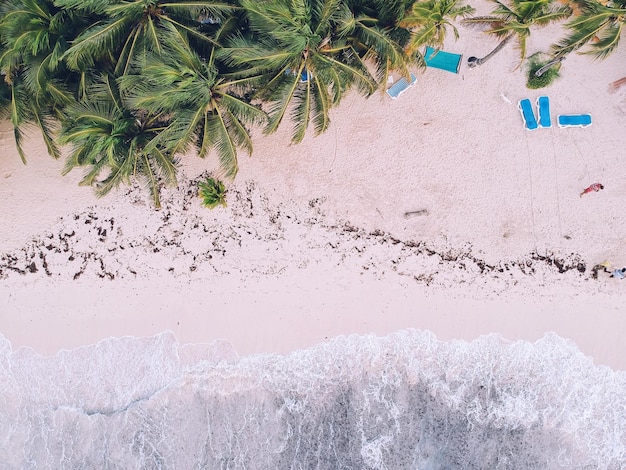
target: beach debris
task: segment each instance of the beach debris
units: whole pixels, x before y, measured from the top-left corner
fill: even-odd
[[[625,85],[626,85],[626,77],[624,77],[620,79],[613,82],[609,84],[609,92],[612,93],[616,92],[619,88]]]
[[[598,272],[601,270],[605,272],[610,272],[609,269],[611,268],[612,264],[609,260],[606,260],[601,263],[595,265],[592,269],[592,273],[591,277],[594,279],[598,279]]]
[[[604,189],[604,186],[600,183],[594,183],[586,188],[581,192],[580,197],[591,192],[599,192],[599,191]]]
[[[0,280],[25,276],[32,278],[63,280],[93,279],[97,280],[148,279],[157,273],[192,279],[208,279],[212,276],[237,275],[289,275],[282,260],[289,259],[296,270],[310,264],[330,262],[329,266],[342,266],[381,278],[391,273],[423,284],[446,287],[475,282],[477,278],[494,281],[497,285],[487,282],[489,292],[516,286],[523,279],[536,275],[539,283],[547,273],[567,274],[585,282],[586,262],[578,254],[563,255],[530,253],[520,258],[491,262],[474,253],[470,243],[454,249],[447,241],[433,243],[421,240],[399,238],[381,229],[367,230],[344,220],[332,218],[317,206],[317,199],[302,206],[291,201],[275,203],[251,181],[239,188],[230,188],[228,209],[209,218],[197,200],[198,183],[204,180],[202,176],[191,181],[182,179],[178,187],[164,191],[163,211],[146,213],[140,208],[142,219],[137,221],[136,212],[120,215],[116,206],[93,208],[71,214],[43,234],[32,239],[21,248],[7,253],[0,252]],[[303,250],[300,241],[305,233],[317,256],[312,259],[310,249]],[[430,214],[428,209],[407,210],[407,217]],[[279,256],[259,257],[249,247],[258,247],[265,253],[274,253]],[[142,188],[137,186],[136,193],[143,196]]]
[[[404,217],[407,218],[409,218],[417,216],[428,215],[429,213],[430,212],[426,209],[420,209],[422,210],[412,211],[408,211],[404,213]]]
[[[500,95],[503,100],[509,104],[512,104],[511,100],[502,92],[500,92]]]

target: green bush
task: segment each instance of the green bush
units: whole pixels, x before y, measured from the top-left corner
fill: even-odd
[[[219,205],[226,207],[226,201],[225,199],[226,189],[223,183],[219,180],[210,177],[206,177],[205,181],[198,184],[199,188],[199,195],[202,199],[202,202],[205,207],[212,209]]]
[[[541,76],[537,77],[535,75],[536,72],[551,61],[551,58],[542,58],[538,53],[528,58],[527,88],[532,89],[537,89],[547,87],[556,79],[560,76],[559,71],[561,64],[560,62],[555,64],[546,70]]]

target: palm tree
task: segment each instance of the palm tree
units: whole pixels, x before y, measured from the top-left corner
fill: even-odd
[[[22,147],[24,125],[33,124],[40,129],[49,154],[56,158],[59,158],[59,151],[52,137],[52,122],[58,115],[59,109],[73,100],[67,86],[68,75],[61,58],[68,46],[68,41],[72,38],[74,26],[80,21],[73,15],[55,6],[51,1],[41,0],[7,0],[0,6],[0,36],[2,43],[2,53],[0,57],[0,68],[6,85],[9,89],[9,116],[14,128],[14,136],[18,153],[25,164],[26,157]]]
[[[471,67],[483,64],[505,46],[511,39],[516,39],[520,52],[520,66],[526,56],[526,40],[530,33],[532,27],[546,26],[551,23],[565,19],[571,15],[571,10],[568,6],[555,4],[552,0],[513,0],[509,6],[498,0],[493,0],[496,5],[490,16],[483,16],[464,19],[462,24],[487,27],[486,33],[493,35],[500,39],[499,44],[488,54],[482,58],[472,57],[468,58],[468,65]]]
[[[408,77],[409,73],[407,66],[412,62],[412,58],[404,50],[410,34],[405,28],[400,26],[399,22],[406,10],[406,4],[412,0],[343,0],[351,14],[346,25],[353,28],[347,39],[359,56],[365,58],[368,64],[375,67],[375,78],[379,85],[388,84],[388,78],[392,71],[399,71]]]
[[[419,48],[424,45],[428,45],[438,49],[442,48],[444,43],[445,37],[448,29],[451,29],[456,40],[460,37],[457,28],[451,23],[458,18],[464,18],[472,14],[475,10],[471,6],[463,5],[458,5],[461,0],[426,0],[415,2],[401,21],[400,26],[407,28],[411,31],[411,37],[408,47],[408,52],[412,54]]]
[[[251,155],[252,144],[247,125],[264,122],[266,115],[260,108],[252,105],[234,91],[241,85],[239,81],[225,80],[220,76],[212,55],[205,61],[192,51],[179,45],[171,45],[164,48],[160,55],[150,54],[138,65],[137,74],[129,74],[119,79],[120,86],[129,106],[138,110],[144,110],[151,115],[167,114],[169,122],[160,139],[170,142],[178,142],[170,151],[174,154],[185,152],[190,143],[195,143],[199,156],[204,157],[214,148],[217,152],[225,176],[232,178],[237,174],[237,148],[243,148]]]
[[[66,53],[67,62],[75,70],[81,70],[85,65],[92,66],[96,63],[109,65],[116,77],[128,73],[130,62],[138,53],[148,51],[160,52],[166,40],[174,40],[186,45],[193,41],[211,46],[217,45],[213,40],[199,31],[200,17],[211,17],[217,20],[234,10],[234,6],[225,2],[189,0],[139,0],[131,1],[109,0],[56,0],[57,5],[80,13],[98,16],[100,20],[81,33]]]
[[[355,17],[353,12],[340,0],[240,0],[248,21],[249,34],[232,37],[218,53],[220,59],[236,70],[233,76],[250,78],[259,89],[256,96],[269,102],[269,120],[265,132],[274,133],[289,112],[293,123],[292,142],[301,142],[311,121],[316,135],[326,130],[329,124],[329,110],[340,101],[348,89],[354,86],[367,97],[379,87],[376,79],[368,70],[365,60],[372,60],[382,76],[391,65],[402,66],[404,57],[400,47],[390,38],[385,30],[378,27],[365,16]]]
[[[156,207],[160,208],[159,188],[161,183],[176,184],[176,162],[170,150],[176,143],[162,140],[160,132],[164,129],[164,116],[133,112],[127,108],[121,99],[113,77],[105,76],[89,91],[90,101],[73,103],[66,108],[58,143],[71,145],[71,150],[63,174],[66,174],[76,167],[87,166],[89,170],[81,181],[83,185],[95,186],[97,195],[103,196],[122,183],[128,184],[134,178],[143,179],[149,189]]]
[[[563,56],[588,45],[588,49],[585,53],[590,54],[597,59],[603,59],[615,50],[619,43],[622,29],[626,24],[626,0],[609,1],[603,4],[595,0],[589,0],[582,4],[581,13],[571,20],[566,26],[570,30],[570,34],[553,47],[554,55]]]

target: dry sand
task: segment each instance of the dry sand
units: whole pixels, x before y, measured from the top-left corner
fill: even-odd
[[[598,363],[626,370],[625,281],[592,276],[591,266],[608,259],[617,267],[625,266],[626,136],[626,88],[610,92],[608,85],[626,75],[624,46],[599,64],[575,54],[563,62],[562,77],[546,90],[527,90],[523,73],[516,69],[517,51],[510,45],[481,67],[469,70],[464,63],[458,75],[431,68],[419,74],[417,84],[395,101],[382,93],[367,100],[352,94],[333,113],[329,132],[291,147],[288,127],[267,138],[256,132],[254,156],[241,156],[238,180],[229,187],[228,209],[204,210],[195,194],[195,178],[215,169],[213,160],[186,159],[181,169],[180,187],[165,192],[163,211],[153,211],[141,189],[126,189],[97,201],[89,188],[78,187],[79,172],[60,177],[61,162],[51,161],[35,137],[28,142],[29,165],[21,166],[6,122],[0,129],[0,202],[0,266],[0,331],[16,348],[27,345],[46,355],[113,336],[150,335],[170,329],[182,343],[228,339],[240,354],[293,351],[341,334],[387,333],[404,328],[430,329],[441,339],[472,338],[496,331],[507,340],[540,338],[549,330],[571,339]],[[553,122],[557,114],[591,113],[594,125],[585,129],[524,129],[516,102],[544,94],[550,96]],[[462,41],[448,43],[446,51],[482,56],[496,44],[475,31],[461,29]],[[545,49],[557,32],[553,29],[533,33],[528,52]],[[604,191],[578,197],[583,188],[598,181],[605,185]],[[406,211],[422,214],[405,218]]]

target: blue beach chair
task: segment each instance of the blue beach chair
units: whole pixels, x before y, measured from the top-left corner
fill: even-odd
[[[301,77],[300,81],[301,83],[305,83],[309,81],[312,77],[312,75],[310,71],[307,71],[309,70],[305,68],[303,72],[301,73]]]
[[[393,99],[396,99],[401,94],[408,89],[415,83],[417,79],[413,73],[410,74],[411,79],[410,83],[403,77],[386,90],[387,94]]]
[[[550,128],[552,125],[550,113],[550,107],[549,98],[546,96],[540,96],[537,100],[537,107],[539,111],[539,125],[544,128]]]
[[[580,114],[578,115],[558,115],[558,124],[560,128],[567,127],[589,127],[592,123],[591,114]]]
[[[424,55],[426,66],[440,69],[457,74],[458,74],[461,62],[462,62],[462,55],[442,51],[434,49],[427,45]]]
[[[532,105],[529,99],[523,99],[519,101],[518,108],[520,110],[525,126],[526,130],[534,130],[538,128],[538,124],[533,110]]]

